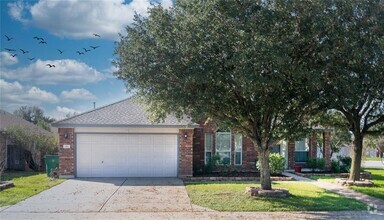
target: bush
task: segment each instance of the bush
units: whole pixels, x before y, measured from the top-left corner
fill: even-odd
[[[331,172],[334,173],[340,173],[341,170],[340,167],[339,161],[332,160],[331,163]]]
[[[279,174],[284,170],[285,162],[285,158],[281,155],[277,153],[273,153],[269,155],[269,157],[270,173],[273,175]],[[260,161],[259,160],[258,162],[257,160],[256,166],[259,171],[261,166]]]
[[[220,162],[220,157],[217,155],[210,157],[207,163],[204,167],[202,171],[202,173],[211,173],[216,167],[219,160]]]
[[[321,170],[323,170],[325,165],[325,159],[323,158],[314,158],[309,160],[308,160],[307,164],[308,168],[312,169],[312,172],[315,172],[316,169]]]
[[[339,162],[340,168],[340,172],[349,172],[351,167],[352,158],[348,156],[342,157],[344,156],[337,156],[337,158]]]

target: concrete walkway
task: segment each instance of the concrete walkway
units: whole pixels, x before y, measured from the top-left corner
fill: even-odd
[[[153,211],[155,212],[106,212],[74,213],[0,213],[0,219],[3,220],[10,219],[15,220],[36,219],[40,220],[45,219],[49,219],[66,220],[70,219],[89,220],[102,220],[107,219],[111,220],[128,219],[153,219],[160,220],[164,219],[187,220],[191,219],[196,220],[202,219],[227,220],[237,219],[246,220],[268,220],[272,219],[279,220],[283,219],[286,220],[314,219],[319,220],[346,220],[344,219],[353,220],[359,220],[363,219],[376,220],[384,220],[384,214],[378,212],[374,213],[366,211],[353,211],[331,212],[159,212]]]
[[[382,161],[362,161],[362,167],[369,168],[379,168],[384,169],[384,165]]]
[[[371,207],[372,207],[372,210],[383,211],[384,211],[384,201],[362,193],[358,192],[355,191],[346,187],[331,183],[330,182],[320,181],[313,180],[308,178],[299,176],[292,173],[284,172],[283,175],[284,175],[292,177],[298,181],[305,181],[322,188],[336,193],[345,196],[345,197],[355,199],[366,204]],[[384,220],[384,215],[383,218]]]

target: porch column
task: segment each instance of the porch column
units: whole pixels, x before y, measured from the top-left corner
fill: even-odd
[[[289,141],[288,142],[288,168],[290,169],[294,169],[295,163],[295,141],[291,140]]]
[[[60,178],[73,178],[75,173],[74,172],[74,154],[75,150],[74,148],[76,147],[74,143],[74,128],[60,128],[58,129],[59,135],[59,174]]]
[[[317,158],[317,134],[318,133],[315,132],[311,133],[309,140],[309,158],[312,159]]]
[[[331,137],[331,133],[330,131],[326,131],[324,132],[323,133],[323,138],[324,142],[323,144],[323,148],[325,163],[325,170],[330,170],[331,168]]]

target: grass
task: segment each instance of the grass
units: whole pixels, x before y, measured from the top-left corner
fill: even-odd
[[[381,158],[373,157],[365,157],[364,156],[363,161],[382,161],[382,159]]]
[[[60,179],[50,180],[45,173],[27,172],[7,172],[2,175],[2,181],[7,180],[13,180],[15,186],[4,190],[0,191],[0,206],[12,205],[17,203],[54,186],[64,181],[64,180]]]
[[[288,189],[292,196],[285,198],[270,198],[252,197],[244,193],[247,186],[255,186],[259,184],[248,182],[240,182],[232,183],[194,183],[186,184],[186,188],[189,196],[193,204],[219,211],[331,211],[354,210],[366,210],[366,205],[355,200],[347,198],[331,192],[322,189],[309,183],[300,182],[274,183],[272,188],[284,188]]]
[[[378,169],[368,168],[370,169],[365,168],[364,170],[368,171],[372,173],[372,181],[374,182],[374,186],[372,187],[367,187],[351,186],[350,188],[356,191],[384,200],[384,169]]]

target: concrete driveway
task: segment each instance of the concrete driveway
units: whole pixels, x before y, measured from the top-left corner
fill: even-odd
[[[363,161],[362,164],[363,167],[370,168],[384,168],[384,166],[383,162],[379,161]]]
[[[151,211],[166,212],[171,212],[192,211],[192,207],[185,188],[182,181],[176,178],[88,178],[86,179],[74,179],[68,180],[61,184],[25,200],[2,211],[3,214],[8,213],[78,213],[103,212],[147,212]]]

